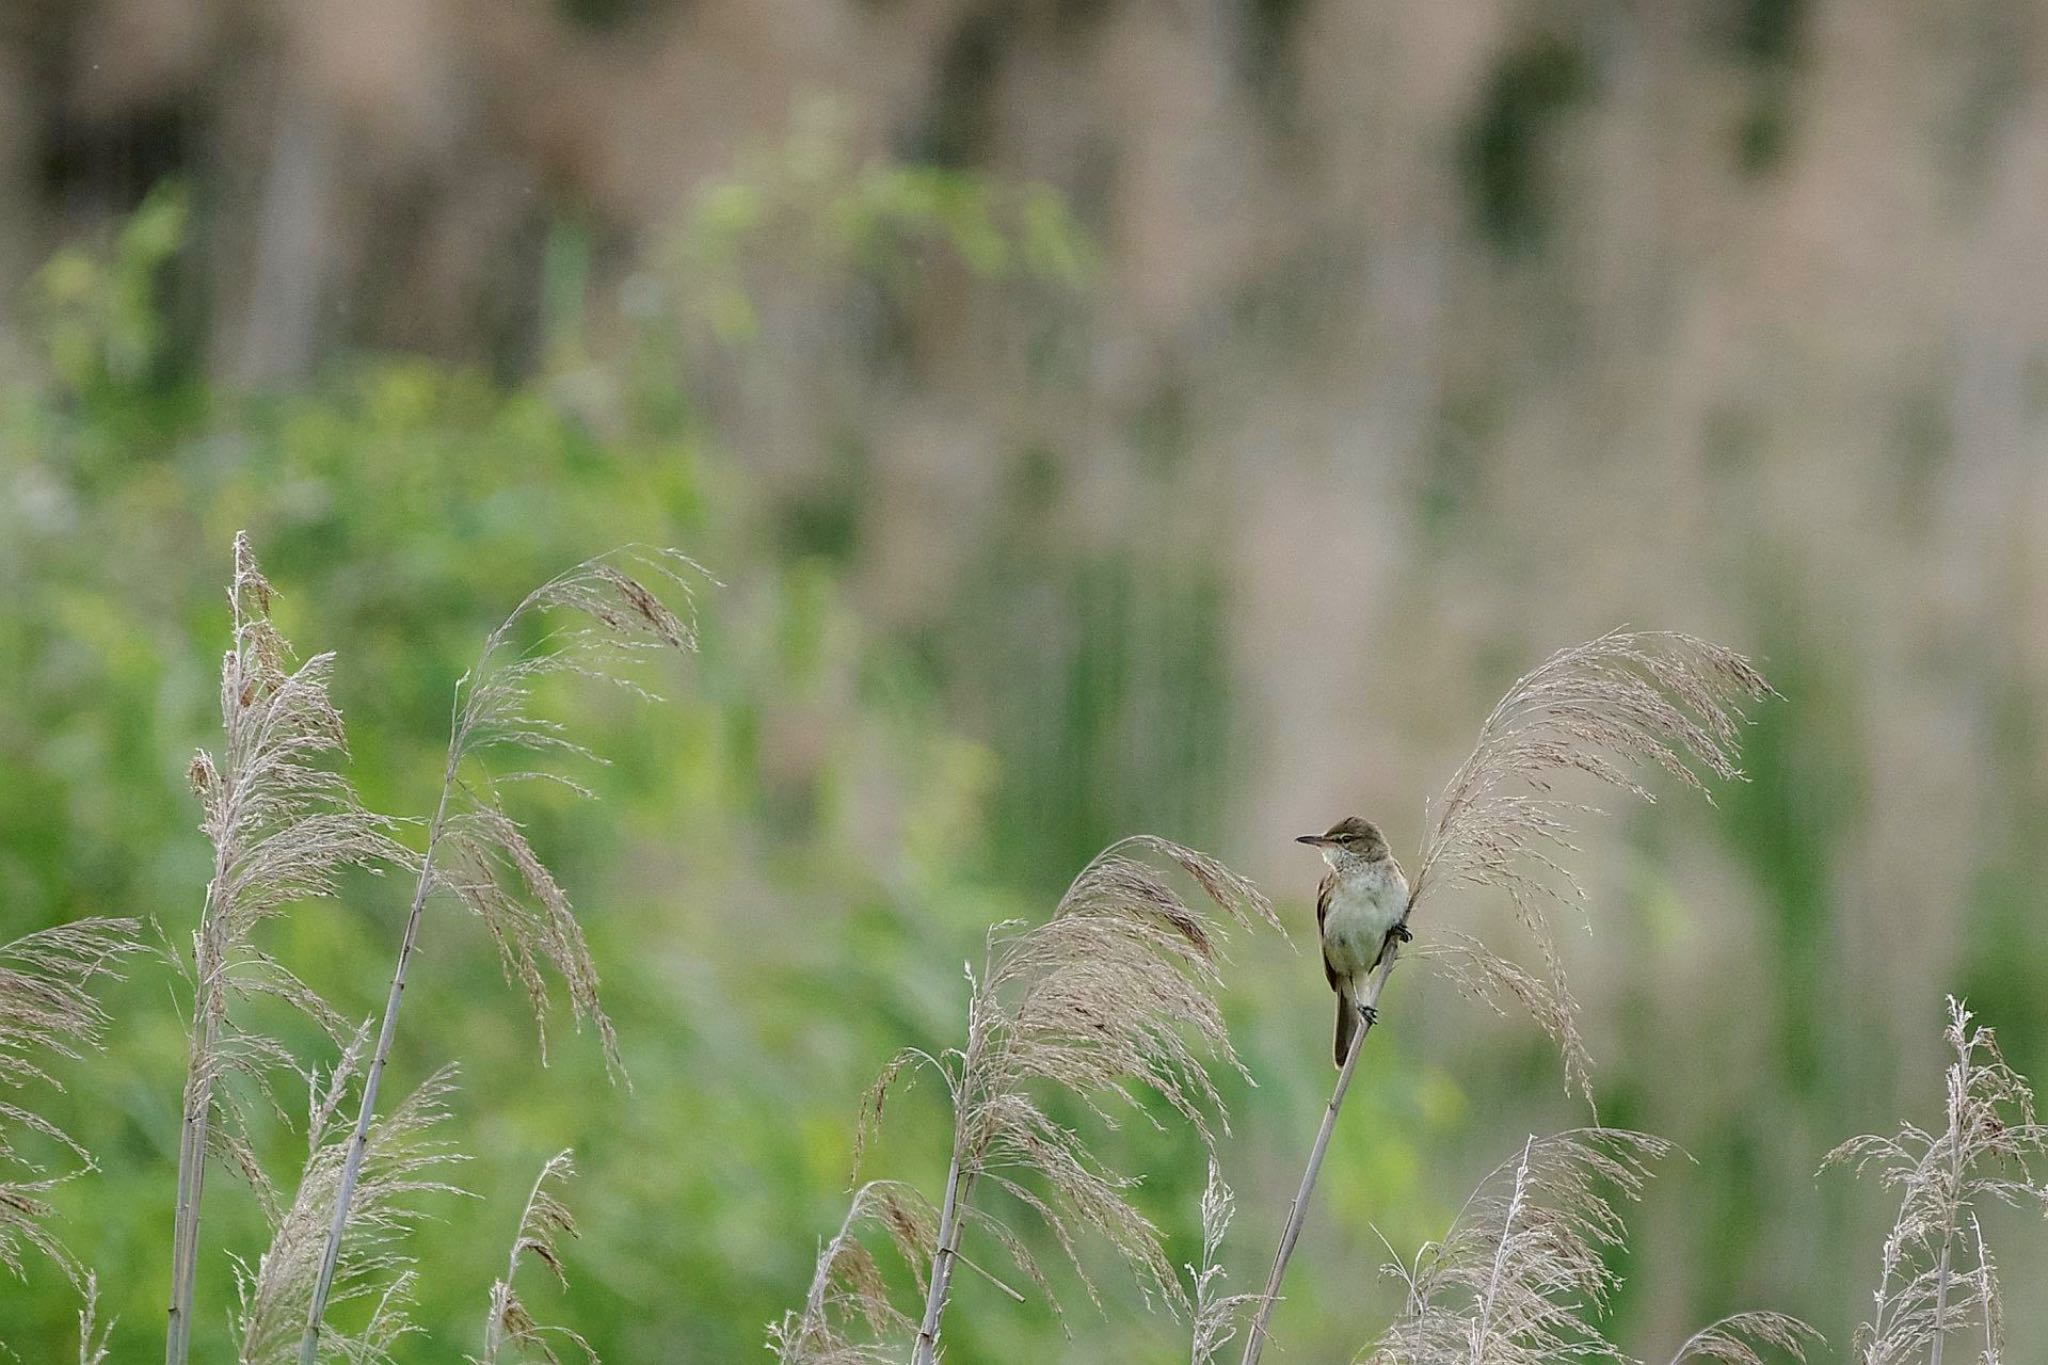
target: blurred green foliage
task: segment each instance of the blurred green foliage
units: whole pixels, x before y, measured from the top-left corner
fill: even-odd
[[[1094,270],[1093,252],[1058,193],[1044,186],[1016,185],[980,173],[927,164],[853,160],[847,152],[835,105],[819,101],[803,108],[786,143],[745,156],[733,176],[707,189],[662,251],[663,279],[679,297],[679,311],[707,324],[718,338],[735,346],[756,337],[759,321],[746,265],[766,253],[815,273],[854,273],[885,295],[916,287],[934,248],[951,253],[973,274],[990,278],[1017,277],[1067,289],[1083,283]]]
[[[1465,137],[1461,167],[1476,226],[1505,255],[1525,254],[1545,244],[1553,226],[1554,208],[1551,198],[1555,136],[1559,122],[1591,93],[1592,75],[1586,55],[1563,36],[1545,32],[1501,55]]]
[[[158,292],[163,268],[174,258],[184,239],[190,209],[183,188],[174,182],[159,187],[121,226],[110,253],[75,244],[57,251],[32,284],[48,366],[59,383],[77,393],[96,391],[103,395],[157,376],[167,330]]]

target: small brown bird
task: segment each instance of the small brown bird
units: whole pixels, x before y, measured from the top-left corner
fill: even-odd
[[[1326,977],[1338,997],[1335,1037],[1335,1062],[1340,1069],[1347,1060],[1361,1017],[1371,1023],[1374,1011],[1364,1003],[1369,974],[1379,965],[1389,940],[1410,940],[1405,924],[1409,895],[1408,881],[1376,824],[1350,816],[1320,835],[1302,835],[1296,841],[1321,849],[1329,868],[1318,890],[1317,919]]]

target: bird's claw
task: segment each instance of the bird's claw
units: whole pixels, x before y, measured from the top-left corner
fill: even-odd
[[[1414,936],[1404,923],[1397,923],[1389,932],[1389,938],[1402,943],[1410,943]]]
[[[1361,1003],[1358,1007],[1358,1012],[1367,1027],[1375,1025],[1377,1021],[1378,1012],[1375,1006]]]

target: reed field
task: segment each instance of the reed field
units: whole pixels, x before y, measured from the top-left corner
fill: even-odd
[[[818,1362],[1925,1363],[2048,1361],[2048,1139],[2027,1080],[2048,1077],[2048,258],[2048,31],[2025,5],[1749,0],[1665,6],[820,4],[582,0],[371,4],[353,25],[215,0],[94,0],[0,20],[0,1342],[22,1362]],[[1405,872],[1402,926],[1356,987],[1358,1046],[1335,1067],[1312,834],[1367,818]]]

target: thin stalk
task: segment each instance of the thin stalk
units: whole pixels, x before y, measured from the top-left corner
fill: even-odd
[[[194,1298],[200,1217],[211,1100],[210,1087],[196,1087],[203,1093],[187,1095],[182,1119],[174,1226],[173,1277],[166,1340],[166,1365],[184,1365],[189,1353],[190,1323]],[[209,1010],[206,1019],[195,1019],[190,1066],[199,1068],[216,1043]],[[204,1000],[195,1004],[204,1009]]]
[[[529,1193],[511,1249],[505,1275],[501,1283],[508,1301],[518,1272],[522,1255],[529,1247],[527,1232],[529,1222],[544,1185],[555,1169],[554,1161],[544,1164]],[[486,1323],[484,1365],[497,1365],[499,1352],[505,1341],[505,1315],[494,1290],[493,1309]],[[840,1237],[846,1236],[853,1215],[850,1211],[847,1225],[842,1226]]]
[[[335,1209],[309,1305],[307,1322],[300,1349],[300,1365],[316,1365],[319,1336],[338,1263],[339,1255],[374,1118],[381,1077],[394,1043],[397,1020],[426,902],[432,887],[433,860],[445,826],[448,804],[455,782],[465,734],[458,700],[443,784],[429,831],[374,1053],[364,1076],[358,1118],[350,1138],[336,1195]]]
[[[1951,1205],[1946,1212],[1943,1244],[1938,1258],[1933,1320],[1933,1336],[1927,1365],[1942,1365],[1947,1326],[1946,1317],[1948,1293],[1951,1279],[1952,1248],[1956,1232],[1956,1205]],[[1952,1083],[1949,1104],[1949,1139],[1951,1192],[1960,1198],[1964,1179],[1961,1125],[1961,1109],[1968,1091],[1968,1049],[1961,1050],[1962,1061],[1956,1081]]]
[[[1481,1303],[1481,1311],[1471,1338],[1474,1361],[1478,1359],[1483,1345],[1488,1339],[1488,1331],[1501,1280],[1507,1264],[1513,1224],[1523,1207],[1528,1195],[1529,1168],[1534,1139],[1532,1135],[1526,1139],[1521,1161],[1516,1173],[1514,1190],[1502,1221],[1502,1230],[1495,1252],[1487,1289]]]
[[[216,862],[196,943],[192,1035],[182,1113],[173,1244],[173,1276],[166,1331],[166,1365],[185,1365],[189,1356],[203,1194],[212,1104],[214,1054],[219,1045],[216,994],[223,965],[216,920],[220,912],[213,899],[226,884],[228,870],[225,851],[216,849]]]
[[[959,1256],[958,1248],[962,1227],[962,1143],[956,1139],[948,1173],[939,1225],[936,1234],[931,1280],[924,1315],[917,1334],[912,1365],[935,1365],[939,1325],[949,1294],[953,1265]]]
[[[527,716],[521,708],[528,688],[543,674],[562,671],[620,678],[625,651],[657,645],[686,650],[694,644],[692,629],[649,589],[601,556],[558,576],[530,592],[486,640],[476,665],[456,683],[443,781],[432,818],[374,1052],[364,1075],[358,1118],[346,1149],[332,1218],[310,1303],[300,1353],[301,1365],[315,1365],[323,1322],[376,1108],[381,1079],[393,1046],[397,1021],[426,903],[436,884],[435,861],[450,827],[450,808],[472,740],[484,733],[496,744],[527,750],[585,753],[548,722]],[[619,1067],[612,1027],[595,998],[595,975],[578,932],[561,932],[572,912],[538,859],[491,796],[471,798],[459,819],[483,818],[494,831],[483,840],[516,866],[527,889],[544,901],[542,929],[503,925],[500,889],[450,888],[489,923],[518,941],[499,943],[509,973],[517,969],[541,993],[530,955],[546,955],[565,970],[578,1020],[594,1015],[611,1067]],[[500,663],[497,656],[520,620],[556,608],[578,612],[591,620],[592,628],[549,635],[551,649]],[[689,563],[671,552],[642,553],[629,546],[618,554],[630,563],[646,559],[669,581],[688,591],[672,565]],[[564,652],[582,638],[590,637],[599,657],[578,664]],[[454,839],[476,841],[474,826],[457,828]],[[473,857],[492,857],[472,847]]]
[[[1998,1365],[2000,1357],[2000,1327],[1990,1259],[1978,1218],[1972,1213],[1972,1227],[1976,1246],[1978,1270],[1982,1279],[1985,1307],[1983,1318],[1985,1334],[1985,1349],[1981,1359],[1984,1365]]]
[[[813,1279],[799,1323],[797,1344],[800,1349],[808,1334],[810,1325],[822,1320],[831,1286],[831,1271],[839,1249],[852,1237],[855,1224],[863,1211],[861,1196],[865,1191],[856,1191],[838,1231],[825,1247],[817,1260]]]
[[[1938,1259],[1933,1321],[1933,1337],[1927,1365],[1942,1365],[1946,1331],[1946,1304],[1951,1274],[1951,1248],[1953,1233],[1951,1228],[1949,1239],[1945,1240]]]
[[[1398,954],[1398,939],[1388,938],[1381,962],[1369,985],[1361,1011],[1364,1016],[1335,1085],[1282,1232],[1275,1258],[1255,1317],[1247,1336],[1241,1365],[1255,1365],[1261,1357],[1285,1273],[1302,1231],[1308,1204],[1328,1148],[1338,1116],[1351,1083],[1366,1036],[1373,1026],[1377,1005]]]

